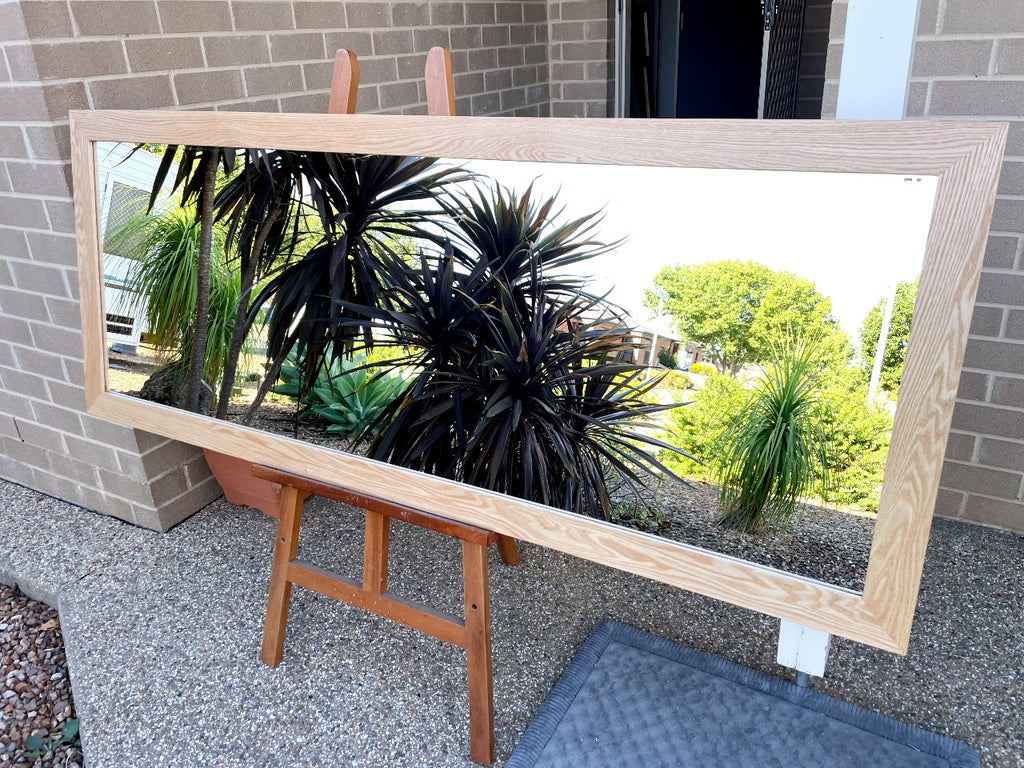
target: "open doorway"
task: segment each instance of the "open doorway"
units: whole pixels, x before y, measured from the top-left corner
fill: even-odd
[[[805,0],[777,0],[766,5],[758,0],[620,0],[617,27],[617,71],[619,104],[617,114],[634,117],[709,118],[791,118],[795,116]]]

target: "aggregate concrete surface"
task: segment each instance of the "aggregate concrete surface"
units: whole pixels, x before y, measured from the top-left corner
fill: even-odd
[[[464,651],[299,587],[294,589],[282,664],[272,669],[258,661],[275,523],[255,510],[217,501],[166,534],[147,531],[0,481],[0,579],[59,607],[87,768],[360,766],[470,768]],[[821,691],[973,745],[986,766],[1024,766],[1024,537],[938,519],[933,528],[909,655],[902,657],[834,638],[825,678],[812,683]],[[493,547],[490,558],[497,767],[502,765],[548,691],[596,622],[610,618],[781,677],[792,676],[774,660],[777,620],[525,543],[519,567],[504,566]],[[457,541],[397,523],[392,529],[391,590],[454,612],[461,606],[461,568]],[[357,576],[361,561],[361,516],[348,508],[314,499],[307,503],[299,556]]]

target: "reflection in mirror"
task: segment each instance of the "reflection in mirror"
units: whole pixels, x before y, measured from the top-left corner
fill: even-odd
[[[936,188],[934,177],[545,164],[466,160],[429,162],[260,151],[220,163],[208,270],[202,267],[198,203],[174,179],[201,179],[207,158],[101,143],[98,147],[110,389],[201,412],[558,506],[851,589],[862,588],[916,286]],[[792,416],[778,475],[803,477],[806,483],[787,488],[743,464],[742,441],[779,433],[784,420],[765,416],[781,409]],[[195,271],[210,275],[202,385],[190,385],[188,371],[197,348]],[[802,365],[779,365],[809,347]]]

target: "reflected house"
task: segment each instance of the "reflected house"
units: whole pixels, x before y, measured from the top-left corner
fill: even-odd
[[[641,325],[635,325],[633,329],[633,335],[635,351],[633,361],[639,364],[658,365],[658,355],[665,353],[675,356],[677,360],[677,367],[685,367],[684,360],[680,355],[681,345],[679,341],[647,326]],[[654,348],[652,355],[652,344]]]
[[[106,312],[108,342],[120,351],[134,352],[146,330],[143,319],[146,313],[146,300],[132,289],[129,283],[132,260],[139,257],[129,243],[110,244],[110,235],[134,216],[146,210],[153,181],[161,158],[157,155],[142,149],[133,152],[131,146],[126,144],[111,144],[98,155],[98,189],[100,200],[100,230],[103,235],[104,300]],[[176,168],[172,166],[169,173],[170,178],[174,177]]]

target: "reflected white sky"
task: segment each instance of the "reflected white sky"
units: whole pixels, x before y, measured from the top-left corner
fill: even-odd
[[[521,191],[535,179],[537,188],[550,194],[560,190],[559,199],[573,217],[604,208],[601,237],[608,241],[627,238],[618,250],[589,262],[595,273],[595,290],[613,289],[610,298],[628,310],[639,322],[652,323],[651,313],[642,307],[643,293],[661,266],[731,259],[758,261],[774,269],[789,271],[814,282],[820,292],[832,298],[834,315],[855,342],[863,318],[897,281],[914,279],[920,272],[938,178],[889,175],[717,170],[531,163],[475,160],[457,162]]]

